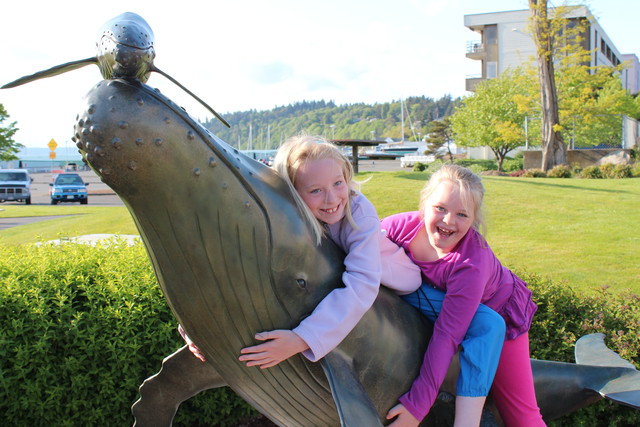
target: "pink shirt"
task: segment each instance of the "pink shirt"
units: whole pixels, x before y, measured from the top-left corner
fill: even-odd
[[[351,212],[357,228],[353,227],[345,220],[327,227],[327,234],[335,243],[345,251],[345,271],[342,276],[344,287],[333,290],[321,301],[311,314],[300,323],[293,331],[305,341],[310,348],[302,354],[312,361],[317,361],[338,345],[348,334],[372,305],[377,296],[380,282],[402,294],[411,293],[421,286],[420,270],[407,256],[404,250],[386,238],[380,227],[380,221],[372,204],[362,194],[358,193],[351,200]]]
[[[506,339],[513,339],[528,330],[537,307],[531,299],[531,293],[525,283],[500,263],[482,236],[472,228],[452,251],[439,260],[428,262],[416,260],[409,249],[409,244],[425,224],[418,212],[408,212],[391,216],[382,220],[382,226],[387,232],[387,237],[397,244],[402,246],[414,263],[419,266],[425,279],[436,287],[446,292],[441,312],[434,326],[434,331],[425,354],[419,377],[414,382],[409,392],[400,398],[404,406],[419,419],[424,418],[434,402],[452,359],[465,335],[480,303],[483,303],[497,312],[506,320]]]

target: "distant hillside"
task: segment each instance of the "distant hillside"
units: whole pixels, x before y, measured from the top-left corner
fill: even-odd
[[[401,139],[401,101],[369,105],[362,103],[336,106],[332,101],[305,101],[264,111],[254,110],[222,114],[231,127],[227,128],[214,118],[207,121],[203,124],[224,141],[240,149],[275,149],[288,137],[303,132],[309,134],[322,135],[329,139],[369,139],[383,140],[387,138]],[[429,132],[430,122],[451,115],[461,99],[446,95],[437,100],[423,96],[406,98],[403,102],[405,110],[404,121],[405,139],[413,140],[420,139]]]

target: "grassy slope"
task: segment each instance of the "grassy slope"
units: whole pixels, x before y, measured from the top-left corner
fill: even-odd
[[[484,177],[486,190],[487,238],[492,248],[505,265],[517,270],[534,272],[556,280],[566,280],[570,286],[580,289],[596,289],[605,284],[619,290],[629,289],[640,295],[640,257],[637,249],[640,245],[640,237],[635,219],[640,205],[640,179],[613,180],[539,179]],[[136,228],[125,207],[0,205],[0,217],[83,214],[23,226],[0,231],[0,244],[15,244],[95,233],[137,234]],[[362,189],[375,205],[381,217],[404,211],[417,209],[419,193],[427,174],[410,172],[372,172],[360,174],[358,180],[368,179]]]

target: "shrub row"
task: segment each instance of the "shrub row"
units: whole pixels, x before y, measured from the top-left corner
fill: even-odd
[[[34,247],[0,247],[0,415],[5,425],[28,426],[132,425],[131,405],[138,397],[138,388],[144,379],[160,370],[162,359],[184,344],[176,330],[176,323],[162,295],[142,244],[131,247],[120,241],[118,244],[92,246],[71,244]],[[228,388],[206,392],[185,403],[177,413],[175,425],[193,426],[201,423],[222,426],[230,425],[254,411]]]
[[[506,159],[503,164],[503,170],[504,174],[500,173],[500,175],[507,175],[513,177],[538,178],[570,178],[575,177],[587,179],[616,179],[636,177],[640,177],[640,162],[629,165],[622,165],[606,164],[598,166],[590,166],[583,168],[577,166],[571,167],[567,165],[557,165],[551,171],[546,172],[541,169],[535,168],[523,170],[523,163],[521,158]],[[454,163],[468,168],[477,174],[488,175],[498,175],[497,170],[497,164],[495,160],[480,160],[456,159]],[[441,167],[445,163],[441,160],[437,160],[427,164],[418,162],[413,166],[413,171],[419,172],[424,171],[432,173]]]
[[[144,379],[160,370],[161,360],[183,344],[176,330],[176,324],[162,296],[142,245],[128,246],[122,241],[116,244],[95,246],[73,245],[29,247],[0,247],[0,412],[5,423],[12,426],[75,425],[131,425],[130,405],[138,398],[138,387]],[[533,275],[521,274],[530,284],[539,307],[531,333],[532,356],[541,359],[573,362],[573,345],[578,337],[593,332],[606,332],[608,345],[626,359],[640,366],[639,349],[640,303],[638,296],[612,294],[604,290],[593,296],[578,295],[565,283],[557,284]],[[205,392],[181,406],[174,425],[229,426],[256,412],[231,391],[224,388]],[[640,425],[640,412],[601,401],[559,421],[556,425]]]
[[[497,170],[497,164],[495,160],[469,159],[455,159],[453,163],[468,168],[478,174],[487,171]],[[413,171],[418,172],[425,171],[429,173],[432,173],[439,169],[442,165],[448,162],[439,159],[429,163],[425,163],[417,162],[414,164]],[[512,158],[506,159],[503,163],[503,171],[508,172],[522,169],[523,161],[521,155],[520,158]]]

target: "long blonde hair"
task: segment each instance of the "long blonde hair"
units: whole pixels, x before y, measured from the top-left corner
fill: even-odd
[[[419,210],[421,215],[424,216],[427,200],[435,190],[440,183],[444,181],[449,181],[458,187],[462,201],[466,209],[474,214],[474,220],[472,227],[483,234],[486,228],[483,212],[483,199],[485,191],[480,177],[467,168],[452,164],[445,164],[437,171],[430,178],[421,191],[420,196]]]
[[[287,139],[279,149],[275,157],[273,167],[287,183],[292,191],[297,204],[307,221],[311,225],[316,242],[319,246],[325,229],[322,224],[312,213],[295,188],[296,173],[305,162],[329,158],[337,161],[340,165],[351,196],[359,189],[358,183],[353,180],[354,173],[353,168],[349,160],[336,146],[320,136],[298,135]],[[345,210],[345,218],[353,227],[357,228],[351,213],[351,198],[349,196]]]

